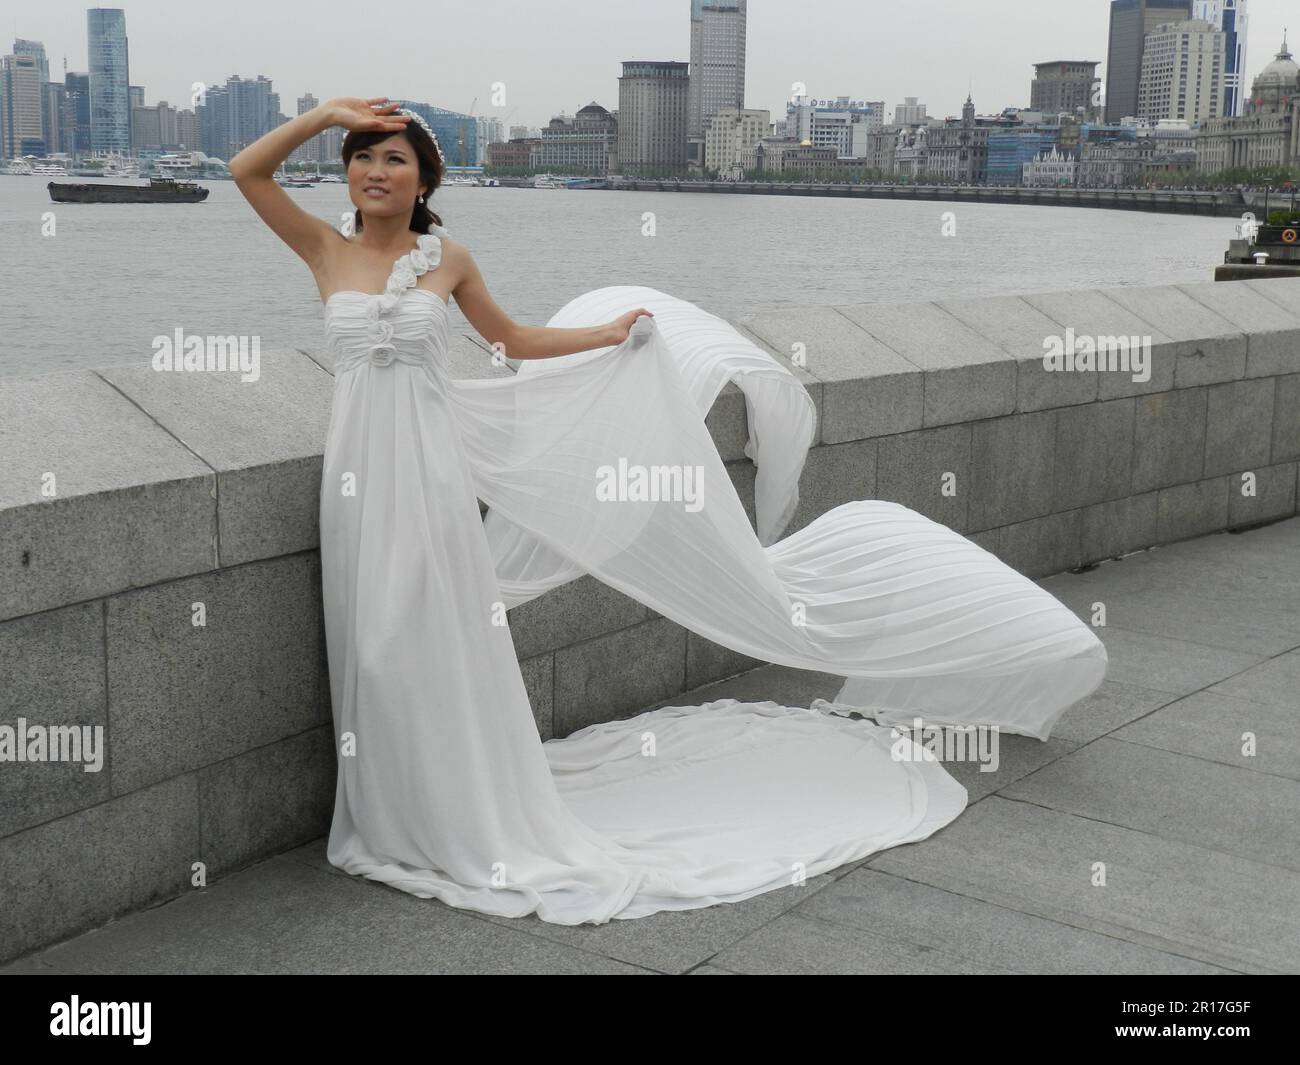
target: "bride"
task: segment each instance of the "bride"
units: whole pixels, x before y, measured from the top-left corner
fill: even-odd
[[[768,505],[759,541],[703,421],[713,396],[700,386],[699,337],[740,337],[697,307],[650,289],[600,289],[570,304],[572,328],[517,324],[494,303],[467,247],[449,237],[428,202],[446,172],[440,146],[424,120],[383,98],[331,100],[273,130],[230,161],[231,174],[255,211],[314,273],[336,377],[319,494],[323,602],[339,775],[327,854],[334,866],[410,893],[486,913],[577,925],[740,901],[932,834],[962,813],[968,794],[908,728],[979,728],[1046,739],[1061,713],[1102,683],[1107,655],[1093,632],[1046,592],[962,536],[896,503],[862,499],[836,507],[784,540],[802,463],[784,456],[789,491]],[[585,572],[708,639],[762,660],[844,676],[838,698],[802,707],[721,698],[702,706],[668,706],[541,743],[506,619],[510,607]],[[349,131],[341,149],[356,216],[347,236],[299,208],[271,176],[296,147],[336,123]],[[766,357],[750,380],[751,451],[769,492],[782,428],[812,409],[804,389]],[[451,297],[477,332],[523,368],[508,378],[453,380],[447,371]],[[772,388],[800,401],[772,419]],[[595,311],[613,306],[622,312],[603,322]]]

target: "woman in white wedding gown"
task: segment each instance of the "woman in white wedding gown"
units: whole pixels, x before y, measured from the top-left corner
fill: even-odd
[[[325,333],[336,380],[320,490],[320,537],[327,648],[340,771],[327,857],[338,868],[461,908],[572,925],[743,900],[936,832],[965,809],[966,790],[892,725],[986,726],[1045,739],[1062,712],[1101,684],[1107,656],[1096,636],[1053,597],[962,536],[898,504],[864,499],[838,506],[784,540],[813,426],[812,402],[794,376],[698,307],[650,289],[606,288],[576,299],[545,328],[515,327],[491,301],[471,260],[422,203],[443,175],[436,138],[384,99],[331,101],[273,131],[231,161],[231,172],[260,216],[311,265],[325,302]],[[723,699],[701,706],[670,706],[541,743],[506,621],[506,610],[586,572],[710,640],[763,660],[845,676],[838,699],[805,708]],[[269,176],[292,149],[334,122],[351,130],[343,149],[360,235],[350,241],[295,206]],[[755,535],[703,420],[727,378],[746,391],[760,533]],[[524,363],[511,378],[454,381],[447,372],[450,294],[474,326]]]

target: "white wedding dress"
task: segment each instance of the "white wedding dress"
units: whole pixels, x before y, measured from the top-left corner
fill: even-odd
[[[605,288],[578,298],[551,320],[554,326],[595,325],[641,305],[653,311],[618,348],[529,362],[512,378],[455,381],[448,375],[449,306],[417,279],[439,265],[442,229],[437,227],[396,263],[385,293],[337,292],[325,304],[325,329],[336,378],[320,495],[320,533],[325,623],[339,772],[327,858],[338,868],[461,908],[572,925],[743,900],[936,832],[965,809],[966,789],[888,725],[984,725],[1045,739],[1062,712],[1101,684],[1107,662],[1100,640],[1056,599],[967,539],[898,504],[864,499],[836,507],[784,540],[814,422],[811,401],[795,377],[716,317],[650,288]],[[585,572],[710,640],[763,660],[846,677],[838,698],[803,708],[723,699],[700,706],[670,706],[541,743],[504,611]],[[750,524],[703,419],[728,378],[745,391],[761,537]],[[694,470],[696,490],[637,497],[632,470]],[[614,499],[601,494],[602,467],[627,472]]]

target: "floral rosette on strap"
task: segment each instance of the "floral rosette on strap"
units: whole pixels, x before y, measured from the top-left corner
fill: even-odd
[[[431,225],[429,232],[418,237],[416,248],[395,260],[383,294],[369,298],[366,313],[371,343],[370,360],[376,366],[388,366],[397,356],[397,350],[393,342],[393,324],[381,315],[396,307],[404,290],[416,286],[419,276],[437,268],[441,260],[441,237],[448,232],[441,226]]]

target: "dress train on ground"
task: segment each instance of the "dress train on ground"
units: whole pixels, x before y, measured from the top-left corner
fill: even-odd
[[[337,293],[326,304],[326,333],[337,380],[320,490],[322,578],[339,777],[327,855],[335,866],[417,895],[488,913],[578,924],[737,901],[803,881],[887,847],[923,839],[960,815],[968,795],[946,770],[888,723],[983,725],[1045,738],[1062,711],[1100,684],[1107,660],[1097,637],[1052,596],[958,534],[898,504],[862,499],[836,507],[786,539],[774,538],[789,517],[807,444],[798,382],[774,361],[734,345],[737,363],[724,369],[726,329],[717,326],[714,355],[701,355],[682,319],[639,298],[621,304],[654,309],[616,349],[533,363],[511,379],[452,380],[444,365],[450,330],[447,304],[415,281],[439,262],[437,230],[397,264],[385,294]],[[669,706],[541,743],[505,617],[505,609],[586,572],[712,641],[766,660],[846,677],[838,699],[805,708],[723,699],[698,707]],[[750,454],[771,458],[760,509],[771,543],[759,542],[704,423],[701,402],[749,364]],[[793,412],[777,430],[760,410]]]

